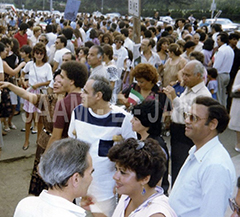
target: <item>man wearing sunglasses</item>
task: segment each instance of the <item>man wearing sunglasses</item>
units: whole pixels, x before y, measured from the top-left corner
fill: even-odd
[[[215,100],[213,98],[200,96],[194,101],[189,113],[185,113],[184,116],[186,126],[185,129],[185,135],[193,141],[194,145],[189,151],[189,155],[181,169],[175,182],[169,197],[169,202],[171,206],[175,211],[178,217],[208,217],[212,216],[219,217],[224,217],[224,215],[228,205],[228,199],[232,195],[235,183],[235,169],[231,159],[228,153],[219,140],[218,135],[226,129],[229,121],[229,116],[225,107]]]
[[[238,189],[236,197],[232,199],[229,199],[229,203],[231,210],[232,208],[233,214],[230,216],[233,217],[240,217],[240,177],[238,177],[237,186]]]

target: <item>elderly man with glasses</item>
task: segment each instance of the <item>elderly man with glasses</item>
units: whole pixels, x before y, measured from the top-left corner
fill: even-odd
[[[211,94],[207,88],[204,83],[203,76],[205,71],[204,67],[201,62],[195,60],[191,60],[193,61],[189,61],[181,71],[183,80],[184,86],[186,86],[185,91],[178,98],[174,88],[168,85],[167,87],[163,89],[165,93],[172,102],[173,108],[171,117],[172,121],[170,128],[171,138],[170,143],[171,141],[171,157],[172,165],[171,163],[172,171],[172,182],[173,184],[178,174],[181,167],[188,156],[188,152],[193,145],[192,140],[185,136],[185,124],[183,116],[184,112],[188,112],[194,100],[197,96],[207,96],[211,97]]]
[[[236,197],[232,199],[229,199],[229,203],[230,207],[231,208],[233,212],[231,216],[232,217],[240,217],[240,177],[238,177],[237,186],[238,189]]]
[[[189,151],[189,155],[181,169],[171,191],[169,199],[170,206],[174,209],[178,217],[208,217],[212,216],[219,217],[223,217],[227,208],[228,202],[228,198],[230,198],[233,192],[235,180],[235,169],[229,154],[219,140],[218,135],[226,129],[229,121],[229,116],[225,107],[211,97],[204,97],[200,96],[195,99],[189,113],[185,113],[185,135],[193,141],[194,145]]]

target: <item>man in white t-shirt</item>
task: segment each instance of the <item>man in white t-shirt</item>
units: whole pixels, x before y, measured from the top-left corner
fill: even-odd
[[[53,72],[57,71],[56,70],[61,68],[62,61],[62,57],[65,53],[70,52],[70,50],[66,48],[67,42],[67,40],[65,36],[61,35],[62,36],[58,36],[56,40],[55,44],[57,51],[55,53],[53,60],[54,60],[53,67]]]
[[[124,44],[124,40],[122,35],[119,35],[115,37],[114,44],[112,45],[113,49],[113,58],[116,62],[116,64],[118,72],[118,81],[116,81],[116,94],[120,93],[122,81],[121,80],[121,76],[124,69],[124,62],[128,57],[128,52],[126,48],[122,46]]]
[[[132,127],[130,121],[132,117],[131,115],[119,107],[109,104],[112,92],[110,82],[102,76],[95,75],[90,77],[84,87],[82,95],[82,104],[78,106],[73,110],[68,132],[69,137],[80,139],[91,144],[90,150],[89,152],[93,160],[93,166],[95,170],[93,174],[93,180],[88,192],[89,198],[83,198],[82,200],[87,203],[91,201],[92,197],[96,198],[93,200],[94,204],[90,206],[91,213],[95,216],[103,216],[103,214],[108,217],[111,217],[116,205],[116,202],[113,191],[115,184],[113,178],[112,178],[115,171],[114,163],[109,160],[107,156],[109,150],[118,140],[114,138],[120,138],[126,139],[131,137],[136,138],[136,134],[132,131]]]

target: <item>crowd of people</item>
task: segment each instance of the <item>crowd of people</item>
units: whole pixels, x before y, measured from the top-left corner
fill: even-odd
[[[22,149],[26,151],[30,147],[29,139],[30,133],[37,134],[37,148],[29,190],[29,194],[36,196],[21,200],[15,211],[14,217],[41,216],[92,216],[96,217],[127,216],[175,217],[212,216],[223,217],[229,203],[234,212],[233,217],[240,216],[239,191],[235,200],[231,199],[236,180],[235,168],[228,153],[219,140],[218,135],[228,127],[236,132],[237,142],[234,147],[236,152],[240,152],[240,122],[238,117],[240,100],[240,51],[238,47],[240,32],[223,32],[219,23],[208,26],[203,16],[202,26],[198,26],[192,14],[188,19],[180,18],[173,22],[169,13],[161,23],[157,12],[152,19],[141,19],[141,33],[140,44],[134,43],[133,20],[127,16],[123,18],[98,17],[85,14],[77,15],[76,21],[69,21],[57,15],[50,15],[30,12],[9,12],[1,15],[0,30],[0,86],[1,92],[0,115],[0,149],[4,152],[4,138],[10,130],[18,130],[14,123],[14,116],[24,111],[26,118],[21,131],[25,131],[25,139]],[[170,151],[163,136],[164,132],[170,132]]]

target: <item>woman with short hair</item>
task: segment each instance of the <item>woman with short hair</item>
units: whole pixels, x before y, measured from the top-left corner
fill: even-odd
[[[116,171],[113,177],[116,182],[116,192],[122,196],[114,212],[112,217],[126,217],[131,215],[133,217],[154,217],[176,217],[175,213],[168,203],[168,198],[163,193],[163,188],[156,186],[161,179],[166,169],[165,165],[166,157],[158,143],[152,139],[146,139],[145,141],[141,141],[131,138],[112,147],[109,151],[108,156],[110,160],[116,163],[115,167]]]

